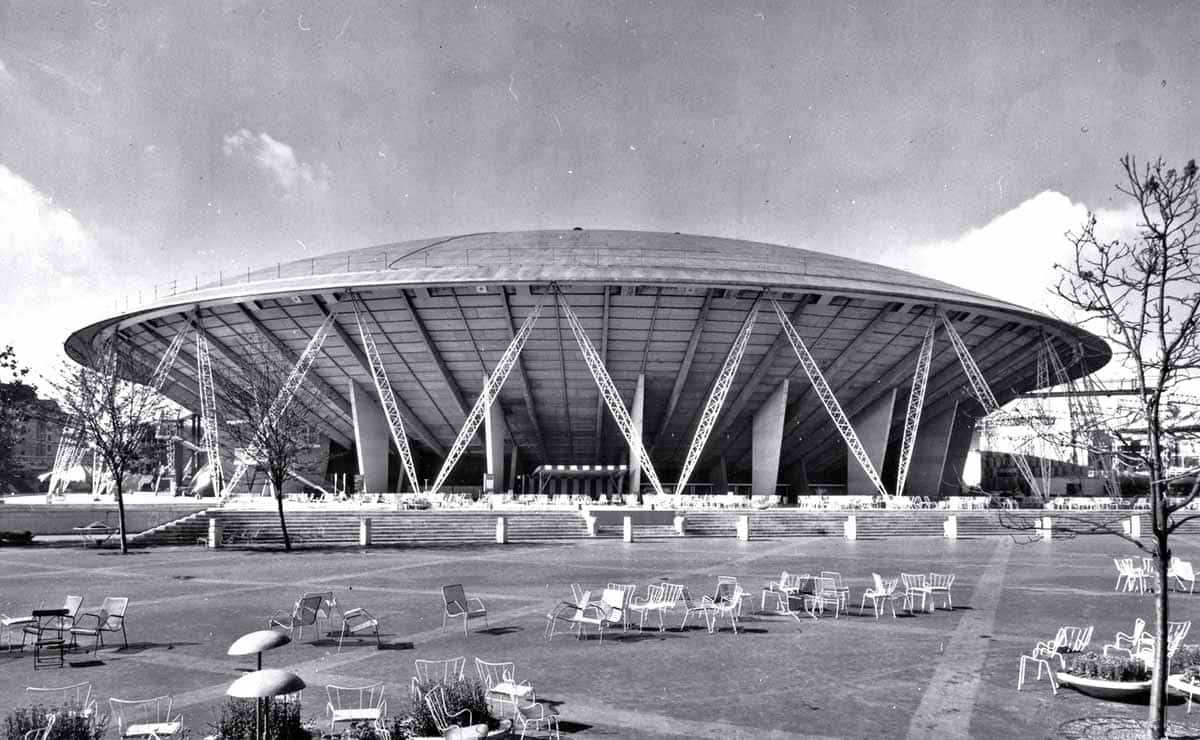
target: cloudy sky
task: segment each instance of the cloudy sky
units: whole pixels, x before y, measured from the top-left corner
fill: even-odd
[[[53,364],[66,334],[156,284],[219,269],[234,271],[356,246],[468,232],[581,226],[691,232],[782,243],[894,264],[1044,310],[1054,261],[1067,255],[1063,234],[1094,208],[1116,223],[1129,217],[1113,188],[1123,152],[1181,162],[1197,154],[1200,6],[1192,2],[1119,3],[579,2],[175,2],[0,0],[0,338],[40,371]]]

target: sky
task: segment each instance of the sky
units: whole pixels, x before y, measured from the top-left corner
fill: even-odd
[[[155,285],[387,242],[482,231],[573,227],[676,231],[779,243],[890,264],[1039,309],[1058,312],[1045,290],[1071,249],[1063,235],[1097,210],[1102,224],[1131,225],[1134,217],[1115,190],[1122,153],[1182,163],[1197,154],[1200,5],[1192,3],[576,2],[171,2],[0,0],[0,341],[41,374],[56,366],[66,334],[152,293]]]

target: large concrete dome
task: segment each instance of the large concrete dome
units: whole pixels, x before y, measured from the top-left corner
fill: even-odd
[[[1001,402],[1033,388],[1037,349],[1047,337],[1075,377],[1103,366],[1112,356],[1105,342],[1081,329],[1021,307],[911,273],[823,253],[759,243],[694,235],[577,230],[470,234],[357,249],[161,291],[156,301],[79,329],[65,343],[69,355],[90,362],[100,337],[114,330],[155,357],[188,322],[198,321],[212,341],[218,394],[223,368],[237,367],[239,337],[255,335],[298,355],[327,314],[352,292],[361,298],[425,475],[433,477],[490,372],[526,315],[551,285],[558,285],[600,353],[627,405],[644,375],[643,441],[665,482],[680,468],[705,401],[738,330],[758,297],[775,298],[792,319],[849,416],[869,424],[885,480],[894,473],[906,400],[923,334],[939,306],[948,313]],[[760,312],[741,364],[693,481],[750,479],[754,419],[782,387],[786,400],[779,466],[783,482],[853,482],[856,467],[803,372],[772,311]],[[519,450],[508,476],[544,464],[617,464],[628,460],[628,446],[610,418],[567,325],[549,301],[499,399],[508,450]],[[935,495],[953,487],[979,407],[963,392],[967,380],[942,330],[935,349],[921,428],[929,443],[917,450],[910,493]],[[357,442],[350,397],[357,391],[375,392],[351,312],[343,312],[308,378],[321,397],[319,427],[347,449]],[[197,408],[195,357],[182,351],[165,392],[186,407]],[[451,479],[478,484],[483,448],[479,443]]]

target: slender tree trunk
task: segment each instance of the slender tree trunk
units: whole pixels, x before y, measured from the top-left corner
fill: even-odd
[[[277,506],[285,550],[290,552],[291,545],[286,523],[283,504],[283,481],[281,477],[279,480],[272,480]]]
[[[1168,666],[1167,643],[1169,611],[1167,571],[1169,566],[1170,556],[1168,540],[1165,491],[1163,486],[1155,482],[1161,479],[1161,471],[1155,466],[1151,466],[1152,525],[1155,543],[1155,558],[1158,566],[1155,581],[1156,592],[1155,597],[1154,632],[1155,636],[1152,671],[1151,697],[1149,711],[1149,737],[1157,739],[1166,737],[1167,687]]]
[[[126,522],[125,507],[123,497],[123,471],[112,468],[114,475],[114,484],[119,517],[119,527],[120,549],[122,554],[127,554],[128,550],[126,532]]]

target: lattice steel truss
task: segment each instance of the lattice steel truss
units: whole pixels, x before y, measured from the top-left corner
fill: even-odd
[[[759,310],[759,304],[756,300],[732,345],[705,404],[682,469],[675,487],[675,493],[679,495],[683,492],[695,466],[698,462],[740,365]]]
[[[516,362],[541,312],[545,299],[543,294],[510,342],[500,360],[488,378],[481,394],[474,404],[447,455],[433,485],[428,491],[429,495],[436,494],[470,444],[494,401]]]
[[[850,452],[858,462],[880,494],[887,500],[890,496],[851,423],[797,331],[777,301],[772,299],[771,303],[790,343],[815,391],[845,442]]]
[[[1101,425],[1101,409],[1094,393],[1095,387],[1091,374],[1082,376],[1083,392],[1079,393],[1079,387],[1071,377],[1049,338],[1043,337],[1051,369],[1058,384],[1066,387],[1070,393],[1067,397],[1072,441],[1076,440],[1078,431],[1082,431],[1087,438],[1083,444],[1086,464],[1092,468],[1090,456],[1094,452],[1100,461],[1112,496],[1118,496],[1120,492],[1111,437]],[[1082,346],[1078,356],[1082,359]]]
[[[1051,481],[1052,469],[1049,457],[1050,451],[1050,446],[1048,438],[1049,431],[1040,420],[1047,418],[1045,399],[1038,399],[1037,408],[1039,421],[1032,424],[1034,434],[1038,439],[1039,461],[1042,489],[1048,496],[1051,489]],[[1041,346],[1036,358],[1036,387],[1042,391],[1050,387],[1049,364],[1046,346]]]
[[[208,461],[210,477],[214,495],[220,497],[224,489],[224,476],[220,456],[216,400],[209,345],[204,331],[197,325],[195,342],[196,346],[197,372],[201,410],[201,445],[204,449]]]
[[[562,294],[555,285],[555,291],[558,304],[567,319],[587,365],[614,420],[631,450],[635,451],[641,463],[642,471],[658,496],[665,496],[664,491],[642,440],[636,429],[622,399],[601,359],[579,321]]]
[[[967,376],[974,395],[986,413],[995,413],[1000,407],[990,387],[945,311],[939,307],[938,312],[963,369]],[[1042,492],[1025,456],[1015,450],[1011,456],[1019,471],[1035,496],[1042,498]]]
[[[898,464],[895,495],[903,495],[906,482],[915,448],[916,438],[924,402],[935,340],[936,323],[932,323],[927,327],[918,356],[912,387],[908,402]]]
[[[401,458],[406,475],[413,490],[420,490],[413,457],[402,417],[373,336],[360,311],[360,298],[355,294],[353,301],[356,321],[369,363],[374,383],[386,416],[391,434]]]
[[[315,332],[282,384],[266,414],[259,424],[257,436],[278,424],[287,408],[301,387],[308,371],[319,355],[331,329],[342,303],[335,304]],[[235,470],[225,485],[225,490],[232,491],[244,476],[250,464],[246,461],[257,458],[257,450],[252,445],[235,457]],[[289,470],[289,474],[307,484],[313,485]]]

